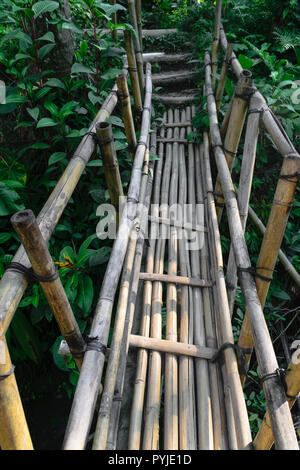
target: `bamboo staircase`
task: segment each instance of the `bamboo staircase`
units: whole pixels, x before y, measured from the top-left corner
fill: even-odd
[[[152,95],[152,84],[169,85],[176,77],[170,72],[151,75],[151,62],[183,64],[182,82],[194,79],[187,69],[188,55],[142,54],[141,2],[132,0],[128,4],[132,24],[136,31],[135,38],[125,31],[127,59],[124,71],[91,125],[37,219],[29,209],[15,214],[11,222],[23,242],[0,282],[0,331],[5,360],[0,366],[0,444],[2,449],[33,449],[5,339],[5,334],[29,281],[28,273],[31,266],[43,289],[66,341],[61,344],[61,354],[73,354],[80,373],[63,445],[63,449],[85,449],[92,431],[92,448],[96,450],[128,449],[133,450],[205,450],[270,449],[274,443],[277,450],[299,449],[290,409],[300,393],[300,364],[293,359],[285,372],[279,368],[263,313],[263,308],[278,255],[295,284],[299,286],[300,277],[280,248],[300,173],[300,156],[254,85],[250,71],[243,70],[226,38],[221,22],[221,1],[217,1],[212,55],[205,53],[205,93],[211,129],[203,131],[203,143],[197,144],[192,120],[196,112],[195,95],[180,91],[163,95]],[[118,214],[119,227],[103,281],[89,336],[83,339],[46,245],[72,194],[87,163],[99,144],[112,204],[116,205],[123,192],[110,125],[106,122],[120,99],[128,146],[133,163],[125,210]],[[259,128],[261,121],[284,158],[267,227],[256,221],[264,235],[256,268],[252,268],[244,236],[247,216],[258,219],[249,204]],[[257,435],[252,438],[243,386],[254,348],[258,362],[268,411]],[[237,283],[241,288],[247,308],[238,343],[234,342],[231,320]],[[218,121],[226,76],[230,65],[238,80],[234,96],[221,125]],[[219,223],[226,208],[231,238],[231,247],[225,280]],[[231,172],[245,122],[246,130],[239,189],[232,183]],[[169,105],[161,121],[151,122],[152,100]],[[224,50],[224,60],[217,85],[216,76],[219,45]],[[210,161],[214,155],[218,177],[213,181]],[[131,79],[133,102],[132,111],[127,85],[128,73]],[[113,336],[108,349],[108,336],[114,310]],[[133,114],[141,132],[137,142]],[[94,429],[90,429],[96,415],[97,421]]]

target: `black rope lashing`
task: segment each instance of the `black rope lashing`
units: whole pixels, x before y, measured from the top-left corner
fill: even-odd
[[[278,368],[273,372],[265,375],[260,378],[261,382],[263,383],[267,380],[271,379],[276,378],[280,384],[283,388],[287,398],[293,399],[297,399],[298,397],[299,396],[294,396],[287,394],[288,388],[286,380],[286,370],[281,368]]]
[[[128,65],[128,71],[137,72],[137,68],[135,67],[129,67]]]
[[[106,145],[112,143],[114,140],[113,136],[112,136],[108,138],[103,140],[98,138],[99,144],[102,145]]]
[[[213,96],[214,96],[216,95],[212,92],[210,92],[206,94],[206,97]]]
[[[257,92],[257,89],[253,88],[252,89],[248,89],[250,90],[246,93],[241,93],[243,94],[237,93],[234,94],[234,98],[239,98],[247,102],[250,100],[251,96]]]
[[[35,273],[32,267],[28,268],[20,263],[16,262],[13,262],[8,265],[7,270],[8,271],[12,271],[20,273],[24,275],[29,283],[32,282],[52,282],[59,278],[59,274],[58,269],[56,268],[54,273],[51,274],[46,276],[41,276]]]
[[[16,366],[12,365],[11,369],[7,372],[4,374],[0,374],[0,381],[4,380],[14,373],[15,367]]]
[[[107,346],[102,343],[99,339],[98,336],[93,337],[91,336],[86,336],[85,338],[86,346],[85,351],[96,351],[103,354],[105,356],[107,352]]]
[[[128,98],[129,96],[130,98],[130,94],[128,93],[122,93],[118,92],[118,96],[121,100],[122,101]]]
[[[254,277],[260,278],[261,279],[267,282],[271,282],[272,280],[273,279],[263,275],[257,273],[257,269],[266,269],[270,270],[267,268],[249,266],[251,267],[242,268],[244,267],[237,267],[238,274],[240,272],[245,272],[250,274]]]
[[[150,112],[151,112],[151,108],[147,106],[144,106],[143,109],[143,111],[146,110]]]
[[[96,132],[92,131],[88,131],[83,135],[86,136],[90,136],[94,139],[93,140],[97,141],[97,136]]]
[[[140,146],[138,145],[144,145],[147,150],[148,148],[148,144],[145,142],[141,140],[137,142],[139,143],[136,145]]]
[[[293,183],[297,183],[297,181],[290,179],[292,178],[296,178],[300,177],[300,172],[298,171],[294,172],[296,173],[290,174],[281,174],[279,177],[279,179],[283,179],[289,182]]]
[[[227,154],[231,155],[235,157],[236,156],[238,152],[234,152],[225,148],[224,146],[223,148],[224,152],[229,153]]]
[[[222,356],[224,351],[230,348],[234,350],[238,359],[240,360],[239,371],[242,375],[247,375],[248,371],[248,365],[246,359],[245,354],[250,354],[252,351],[252,349],[240,348],[241,347],[237,344],[227,342],[220,346],[220,347],[214,355],[209,361],[213,363],[220,360]]]

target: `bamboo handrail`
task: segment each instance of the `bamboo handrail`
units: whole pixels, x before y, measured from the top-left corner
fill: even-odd
[[[146,82],[145,105],[142,118],[141,133],[135,156],[128,193],[127,210],[123,210],[118,232],[107,267],[102,286],[91,329],[90,335],[97,338],[102,345],[107,345],[111,317],[114,299],[122,266],[126,251],[128,241],[136,211],[141,179],[142,169],[150,125],[150,113],[152,89],[151,76],[151,64],[146,65]],[[83,449],[87,439],[99,390],[104,364],[104,356],[101,351],[90,350],[85,352],[85,357],[76,390],[66,432],[64,443],[64,449]]]
[[[264,380],[263,385],[267,404],[270,414],[275,443],[278,449],[299,449],[288,405],[283,387],[276,377],[272,375],[278,369],[278,365],[271,340],[263,314],[252,275],[248,272],[240,272],[239,278],[248,312],[248,316],[255,341],[255,347],[260,370],[262,377],[268,376],[268,380]],[[235,253],[236,261],[240,269],[247,269],[251,264],[242,229],[235,192],[230,173],[222,147],[217,118],[215,101],[212,93],[210,73],[210,58],[207,52],[205,58],[206,92],[210,121],[210,129],[216,162],[220,176],[224,194],[231,237]]]
[[[144,83],[143,60],[142,55],[141,44],[139,38],[136,10],[135,4],[135,0],[127,0],[130,19],[131,24],[134,29],[135,33],[133,37],[133,41],[134,45],[136,61],[139,81],[142,99],[144,96]]]
[[[77,367],[81,369],[85,348],[85,344],[66,294],[62,284],[60,278],[56,276],[57,272],[55,266],[42,235],[32,210],[23,210],[18,212],[11,217],[11,222],[21,241],[25,249],[32,266],[34,273],[42,279],[39,282],[44,293],[52,310],[61,332],[68,344],[71,353],[74,357]],[[45,279],[51,278],[50,282]]]
[[[138,116],[140,116],[142,112],[143,108],[142,101],[142,97],[139,80],[137,69],[137,64],[135,55],[134,51],[134,47],[131,33],[129,30],[125,30],[124,33],[125,46],[126,50],[128,65],[128,71],[130,76],[132,88],[133,97],[135,110]]]
[[[114,109],[118,100],[116,92],[118,87],[115,85],[103,104],[89,128],[87,133],[81,141],[63,174],[37,217],[37,221],[43,237],[47,243],[60,218],[90,158],[96,147],[96,143],[93,137],[97,123],[106,121],[109,117]],[[6,270],[0,282],[0,317],[5,333],[20,302],[28,284],[24,274]],[[23,247],[24,246],[20,246],[12,261],[23,264],[25,267],[30,268],[30,263]]]
[[[228,69],[230,64],[230,60],[232,55],[233,49],[233,44],[228,43],[222,67],[216,93],[216,101],[217,111],[219,114],[219,110],[221,106],[227,75]]]
[[[137,144],[134,123],[132,113],[129,93],[127,83],[127,79],[125,75],[119,75],[116,80],[117,81],[118,91],[121,103],[122,111],[122,115],[128,145],[129,153],[130,151],[131,160],[133,160]]]
[[[212,45],[212,88],[214,91],[216,80],[216,76],[218,61],[218,48],[219,44],[220,26],[222,10],[222,0],[217,0],[216,3],[215,15],[214,34]]]
[[[113,12],[111,17],[113,25],[117,25],[117,12]],[[115,42],[117,41],[117,30],[115,29],[114,28],[111,32],[112,37]],[[116,4],[116,0],[109,0],[110,5],[115,6]]]

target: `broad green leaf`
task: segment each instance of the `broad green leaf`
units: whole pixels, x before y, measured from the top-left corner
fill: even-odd
[[[92,267],[100,265],[106,263],[108,260],[111,252],[111,248],[109,247],[101,247],[100,249],[96,250],[96,252],[90,257],[89,261],[89,265],[92,269]]]
[[[125,127],[123,122],[122,119],[116,116],[110,116],[108,120],[107,118],[107,122],[108,122],[113,125],[124,128]]]
[[[32,8],[34,12],[34,17],[35,19],[41,15],[47,13],[51,12],[55,10],[59,7],[59,3],[55,1],[51,0],[41,0],[43,1],[39,1],[32,6]]]
[[[76,299],[76,302],[78,306],[84,313],[84,314],[88,314],[91,308],[93,300],[94,292],[92,280],[88,275],[84,275],[79,278],[78,293],[78,295]]]
[[[13,213],[18,211],[24,208],[24,206],[16,203],[15,201],[19,200],[20,196],[6,184],[2,182],[0,182],[0,216],[6,216]]]
[[[51,89],[50,87],[44,86],[44,87],[40,89],[36,92],[35,97],[37,100],[43,98]]]
[[[18,311],[12,320],[11,327],[13,331],[15,337],[17,341],[28,358],[32,360],[36,363],[41,362],[42,356],[42,348],[38,337],[35,331],[25,315],[22,311]]]
[[[69,258],[73,264],[74,262],[75,264],[75,254],[73,248],[69,246],[66,246],[61,250],[59,258],[61,262],[65,262],[67,257],[68,258]]]
[[[54,164],[62,160],[66,157],[66,153],[64,152],[54,152],[50,157],[48,163],[49,166]]]
[[[13,103],[19,104],[24,103],[28,101],[28,98],[23,95],[13,94],[6,96],[6,105]]]
[[[55,46],[55,44],[46,44],[40,48],[38,52],[39,52],[39,57],[42,61],[43,60]]]
[[[254,64],[253,60],[249,58],[242,54],[239,54],[238,59],[243,69],[250,69],[253,65]]]
[[[60,370],[64,371],[68,371],[70,370],[67,364],[69,362],[68,361],[64,355],[58,354],[58,351],[62,340],[64,340],[64,338],[65,337],[61,336],[57,338],[52,348],[52,353],[53,359],[56,365]]]
[[[82,34],[83,32],[84,31],[72,23],[70,22],[65,22],[63,23],[62,24],[62,29],[67,29],[72,31],[78,33]]]
[[[39,114],[39,108],[37,107],[33,108],[26,108],[27,111],[32,118],[36,121],[37,121]]]
[[[53,42],[53,43],[55,42],[55,38],[53,32],[49,31],[41,37],[37,39],[40,41],[44,40],[45,41]]]
[[[66,91],[66,87],[64,83],[59,79],[55,78],[51,78],[44,84],[47,86],[60,88]]]
[[[12,236],[12,234],[11,233],[3,232],[4,233],[0,233],[0,244],[4,243],[9,240]]]
[[[72,66],[71,70],[71,74],[82,73],[94,73],[92,69],[83,65],[84,64],[76,63]]]
[[[42,118],[38,123],[36,127],[38,128],[47,127],[57,126],[59,124],[51,118]]]

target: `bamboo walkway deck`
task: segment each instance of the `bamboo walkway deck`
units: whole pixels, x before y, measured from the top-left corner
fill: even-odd
[[[290,410],[300,392],[300,363],[292,360],[285,372],[279,368],[263,311],[277,255],[295,283],[300,286],[300,277],[280,248],[300,174],[300,156],[255,86],[250,72],[242,68],[226,38],[221,22],[221,0],[216,1],[216,16],[212,54],[205,53],[205,83],[204,92],[210,125],[199,144],[192,121],[196,111],[193,101],[196,95],[178,91],[164,95],[152,95],[152,82],[167,81],[165,74],[151,76],[151,62],[170,63],[189,60],[187,55],[142,54],[141,1],[128,0],[130,18],[137,34],[124,33],[127,57],[123,72],[102,106],[38,217],[28,209],[15,214],[11,220],[22,244],[0,282],[0,339],[4,361],[0,362],[0,445],[2,449],[33,449],[5,338],[5,334],[31,277],[40,283],[66,341],[61,346],[61,354],[72,354],[80,373],[63,445],[64,449],[85,449],[90,440],[94,450],[205,450],[270,449],[274,442],[277,449],[299,449]],[[98,142],[111,201],[116,206],[123,191],[109,118],[119,100],[130,154],[133,163],[125,210],[118,212],[118,230],[101,288],[88,338],[83,338],[46,244],[61,216]],[[267,226],[263,226],[249,205],[259,128],[262,122],[283,157],[283,161]],[[243,388],[253,349],[256,354],[268,410],[257,435],[252,437]],[[256,267],[252,268],[244,235],[248,212],[264,235]],[[246,309],[238,343],[234,341],[231,319],[238,282],[243,293]],[[221,125],[219,111],[229,64],[238,79],[235,92]],[[224,209],[227,213],[231,242],[226,274],[224,270],[219,223]],[[245,122],[247,127],[238,190],[233,184],[231,172]],[[151,121],[152,101],[168,104],[162,120]],[[216,75],[219,44],[225,56],[217,86]],[[132,111],[127,84],[128,73],[131,79],[134,106]],[[114,325],[112,338],[108,348],[108,339],[112,321]],[[211,161],[213,156],[216,164],[212,178]],[[138,141],[135,126],[140,127]],[[96,416],[95,430],[90,430]],[[150,61],[144,67],[143,58]]]

